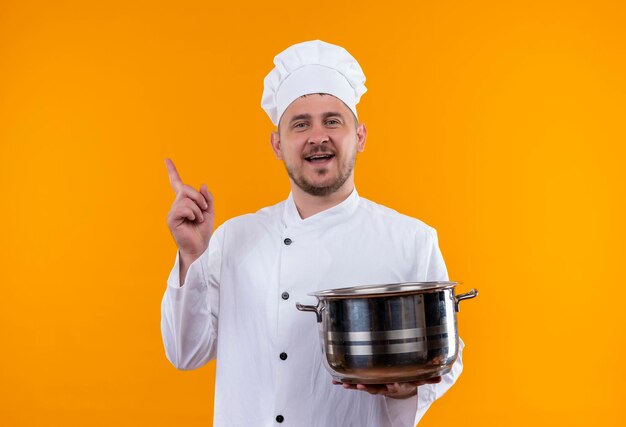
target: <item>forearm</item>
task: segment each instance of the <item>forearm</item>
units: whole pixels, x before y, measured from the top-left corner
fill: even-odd
[[[178,369],[194,369],[203,365],[214,356],[217,333],[217,313],[219,301],[219,293],[216,287],[209,284],[203,272],[203,265],[208,254],[187,266],[185,286],[181,286],[177,279],[181,276],[182,262],[181,256],[177,256],[177,261],[170,274],[166,291],[163,298],[161,308],[161,326],[162,336],[167,358]]]

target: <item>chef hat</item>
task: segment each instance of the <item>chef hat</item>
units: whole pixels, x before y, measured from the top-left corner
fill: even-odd
[[[300,96],[315,93],[326,93],[334,96],[341,100],[352,110],[356,117],[356,105],[367,89],[364,85],[365,77],[360,66],[353,56],[341,47],[318,40],[300,43],[291,46],[274,57],[275,68],[264,78],[264,91],[262,97],[261,105],[270,118],[273,124],[277,126],[282,115],[289,105]]]

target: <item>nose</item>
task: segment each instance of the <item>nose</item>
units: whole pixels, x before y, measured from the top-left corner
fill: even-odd
[[[328,143],[329,139],[328,133],[324,127],[325,126],[319,125],[313,125],[307,140],[308,144],[315,144]]]

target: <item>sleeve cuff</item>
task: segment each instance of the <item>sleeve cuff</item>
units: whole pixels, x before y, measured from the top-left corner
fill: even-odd
[[[189,267],[183,285],[192,285],[196,283],[200,283],[207,284],[204,267],[208,262],[208,247],[200,257],[195,260]],[[175,262],[167,281],[168,288],[179,289],[183,286],[180,283],[180,254],[177,250]]]

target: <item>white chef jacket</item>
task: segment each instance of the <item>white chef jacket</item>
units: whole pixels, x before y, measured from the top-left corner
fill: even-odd
[[[216,229],[204,254],[190,266],[183,287],[179,283],[179,261],[177,256],[162,302],[162,335],[167,357],[175,367],[185,370],[197,368],[217,357],[214,421],[214,427],[286,426],[309,427],[412,427],[419,421],[432,402],[445,393],[462,371],[461,355],[440,384],[419,386],[417,397],[399,400],[355,390],[347,390],[331,383],[331,376],[323,367],[321,346],[315,313],[297,311],[295,302],[314,305],[318,302],[307,293],[329,288],[414,281],[448,281],[447,271],[438,244],[436,231],[422,222],[360,197],[355,189],[348,198],[338,205],[303,220],[298,213],[291,193],[286,201],[251,214],[233,218]]]

